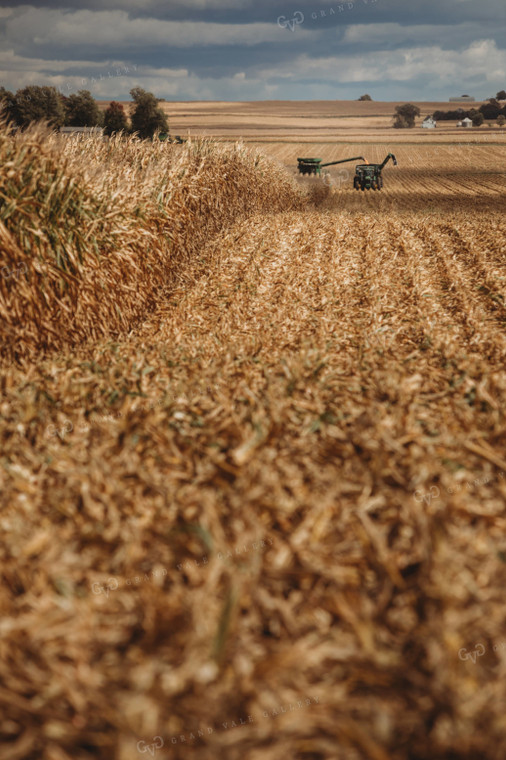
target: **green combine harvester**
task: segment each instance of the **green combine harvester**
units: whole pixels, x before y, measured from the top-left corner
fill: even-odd
[[[381,172],[391,158],[395,167],[398,163],[394,154],[389,153],[381,164],[365,164],[357,165],[353,185],[356,190],[367,190],[371,189],[376,190],[381,190],[383,186],[383,180]]]
[[[358,160],[365,160],[365,157],[355,157],[326,163],[322,163],[323,159],[319,158],[298,158],[298,170],[300,174],[307,175],[305,174],[320,176],[321,178],[321,169],[325,167],[347,162]]]

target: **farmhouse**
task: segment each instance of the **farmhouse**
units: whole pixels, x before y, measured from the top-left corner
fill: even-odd
[[[437,125],[436,121],[434,120],[432,116],[427,116],[423,122],[422,124],[422,128],[431,129],[435,128]]]
[[[458,127],[462,127],[467,128],[472,127],[472,121],[468,116],[461,121],[458,122],[456,126]]]

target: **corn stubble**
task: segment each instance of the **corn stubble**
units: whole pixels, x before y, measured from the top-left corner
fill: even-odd
[[[410,193],[400,177],[383,193],[362,198],[315,183],[299,188],[281,168],[245,150],[200,143],[171,147],[130,142],[64,144],[35,130],[21,137],[0,136],[2,266],[28,265],[19,278],[2,278],[1,525],[0,760],[132,760],[141,756],[138,742],[163,737],[158,758],[340,760],[502,760],[506,753],[503,711],[506,690],[505,511],[506,488],[504,242],[506,223],[494,210],[477,215],[458,202],[429,216],[401,200]]]

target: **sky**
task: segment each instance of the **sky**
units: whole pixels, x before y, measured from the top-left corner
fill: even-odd
[[[53,85],[66,95],[87,88],[96,99],[128,100],[131,87],[139,86],[168,101],[215,100],[241,101],[262,100],[352,100],[367,92],[376,101],[447,101],[452,96],[470,94],[480,101],[506,88],[506,0],[352,0],[343,3],[314,0],[89,0],[34,0],[29,4],[0,1],[0,84],[13,91],[28,85]]]

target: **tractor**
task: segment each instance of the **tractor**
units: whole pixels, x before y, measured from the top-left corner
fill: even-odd
[[[392,159],[394,166],[398,163],[396,158],[393,153],[389,153],[381,164],[365,164],[357,165],[353,185],[356,190],[362,189],[363,190],[370,189],[377,190],[381,190],[383,186],[383,180],[381,172],[389,160]]]
[[[322,158],[298,158],[298,169],[299,173],[305,175],[305,174],[321,176],[321,168],[347,162],[358,160],[365,160],[364,157],[356,157],[347,159],[321,164]]]

